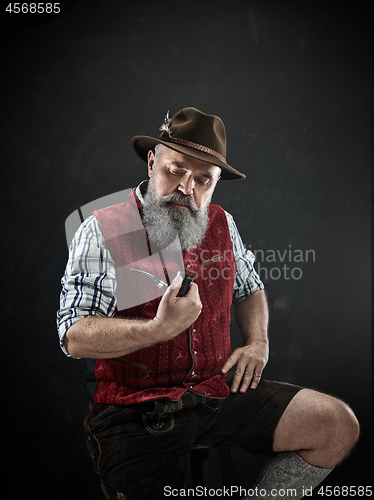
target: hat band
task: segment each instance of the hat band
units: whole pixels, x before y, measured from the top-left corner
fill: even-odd
[[[217,158],[226,164],[226,160],[223,155],[212,149],[205,146],[182,139],[171,137],[167,138],[163,138],[162,140],[166,142],[173,142],[182,145],[190,147],[203,152],[211,155]]]

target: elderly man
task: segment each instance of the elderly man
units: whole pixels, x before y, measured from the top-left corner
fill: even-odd
[[[58,321],[61,345],[65,353],[74,358],[88,358],[89,411],[85,421],[89,449],[97,473],[101,475],[103,490],[108,499],[159,499],[172,490],[183,494],[191,446],[196,442],[231,446],[271,456],[256,485],[258,496],[276,492],[293,488],[299,498],[322,481],[332,469],[347,456],[358,437],[359,425],[351,409],[339,399],[301,387],[262,379],[262,373],[268,359],[268,309],[263,285],[253,267],[253,255],[245,250],[231,215],[210,201],[218,181],[246,177],[226,163],[226,137],[223,123],[218,117],[205,114],[194,108],[184,108],[171,119],[166,115],[159,139],[139,135],[131,141],[137,154],[147,162],[149,181],[143,181],[123,203],[95,211],[81,226],[74,237],[64,278]],[[130,262],[141,262],[143,257],[134,232],[128,230],[138,216],[149,244],[159,249],[169,247],[178,235],[185,272],[195,277],[186,296],[179,296],[182,275],[173,276],[161,298],[147,299],[147,289],[155,285],[136,272],[124,280],[119,270]],[[244,342],[244,346],[230,352],[230,309],[232,302]],[[119,307],[120,290],[139,290],[144,299],[131,307]],[[152,277],[156,272],[142,272]]]

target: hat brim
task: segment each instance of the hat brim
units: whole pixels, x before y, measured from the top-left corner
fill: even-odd
[[[173,150],[190,157],[213,165],[219,166],[221,169],[221,180],[237,180],[246,178],[246,176],[218,158],[211,155],[190,147],[165,141],[147,136],[134,136],[131,141],[133,148],[140,158],[147,163],[147,158],[149,150],[153,150],[157,144],[161,144]]]

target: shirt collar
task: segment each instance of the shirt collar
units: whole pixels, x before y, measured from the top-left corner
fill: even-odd
[[[144,199],[143,194],[144,193],[145,194],[147,188],[148,182],[148,180],[144,180],[136,187],[135,192],[136,195],[141,204],[144,205]],[[142,190],[143,192],[142,194]]]

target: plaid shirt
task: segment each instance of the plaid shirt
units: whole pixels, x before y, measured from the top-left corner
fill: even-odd
[[[57,314],[57,323],[60,345],[64,353],[69,356],[64,346],[64,339],[66,332],[71,325],[82,318],[90,316],[110,317],[114,315],[116,307],[115,291],[116,287],[116,264],[107,248],[98,219],[93,215],[85,220],[77,231],[70,245],[69,256],[64,275],[61,280],[62,290],[60,298],[60,308]],[[233,292],[233,304],[237,304],[252,293],[265,288],[254,268],[255,257],[251,251],[245,249],[235,223],[231,215],[226,212],[227,220],[237,266],[237,270]],[[144,201],[138,185],[136,193],[141,202]]]

